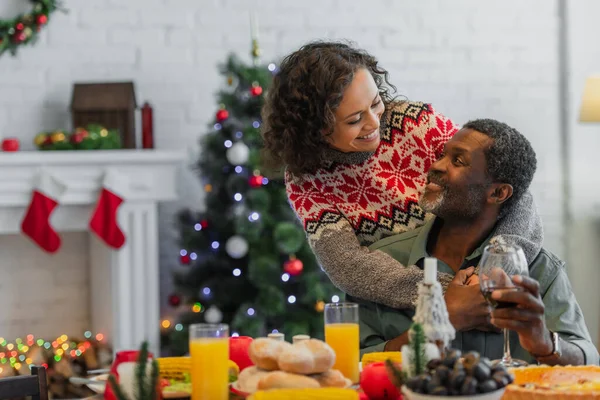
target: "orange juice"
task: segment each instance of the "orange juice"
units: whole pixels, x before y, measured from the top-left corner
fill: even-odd
[[[229,396],[229,367],[228,363],[229,357],[229,347],[228,338],[196,338],[190,340],[191,370],[192,395],[190,400],[228,400]]]
[[[326,343],[332,347],[336,354],[336,361],[333,368],[340,370],[340,372],[354,383],[359,383],[359,325],[356,323],[335,323],[325,325],[325,337]]]

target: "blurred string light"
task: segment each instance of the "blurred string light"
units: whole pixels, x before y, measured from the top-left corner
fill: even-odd
[[[239,166],[236,166],[234,170],[235,170],[235,172],[239,174],[243,172],[243,167]]]
[[[216,130],[220,130],[222,129],[222,125],[219,123],[215,123],[214,125],[214,129]]]
[[[296,297],[294,295],[290,295],[288,298],[288,303],[292,304],[296,302]]]
[[[235,200],[239,202],[241,201],[243,197],[242,194],[238,193],[235,193],[234,197],[234,201]]]
[[[33,334],[29,334],[24,338],[17,338],[11,342],[0,336],[0,365],[9,364],[11,368],[20,369],[23,364],[30,365],[34,362],[28,355],[29,352],[39,348],[52,352],[54,360],[58,362],[64,357],[69,357],[74,358],[82,356],[92,345],[93,340],[100,342],[105,338],[101,332],[94,335],[91,331],[85,331],[83,335],[85,340],[76,340],[70,339],[68,335],[63,334],[51,341],[40,338],[36,339]],[[41,365],[47,367],[46,362]]]
[[[231,140],[225,140],[224,145],[227,148],[231,148],[233,144]]]

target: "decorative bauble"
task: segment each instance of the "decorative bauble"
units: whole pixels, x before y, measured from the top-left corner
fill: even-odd
[[[254,175],[249,178],[248,183],[250,187],[255,188],[262,186],[263,178],[263,176],[259,175]]]
[[[361,373],[360,382],[361,387],[370,400],[397,400],[401,395],[390,379],[384,362],[378,362],[366,366]]]
[[[250,90],[250,94],[255,97],[260,96],[263,92],[263,88],[256,82],[254,82]]]
[[[226,243],[225,247],[227,254],[231,257],[235,259],[239,259],[244,257],[248,252],[249,247],[248,243],[245,238],[240,236],[236,235],[229,238]]]
[[[180,263],[186,265],[190,264],[190,256],[187,254],[183,255],[180,255]]]
[[[241,336],[237,337],[229,337],[229,359],[237,364],[240,370],[240,372],[246,368],[254,365],[249,355],[249,348],[254,338],[247,336]]]
[[[276,225],[273,234],[274,240],[279,250],[285,254],[292,254],[298,252],[304,243],[305,239],[305,233],[298,225],[291,222],[281,222]]]
[[[244,164],[248,161],[250,152],[249,148],[244,143],[240,141],[235,143],[234,145],[227,150],[226,155],[227,160],[233,165],[240,165]]]
[[[63,132],[59,131],[52,133],[50,136],[51,141],[53,144],[65,142],[66,140],[66,136]]]
[[[216,114],[216,119],[218,122],[222,122],[228,119],[229,115],[229,112],[225,109],[220,109]]]
[[[202,229],[207,229],[209,225],[209,224],[208,220],[204,219],[199,222],[201,226]]]
[[[302,261],[297,259],[294,257],[284,263],[284,271],[290,275],[293,276],[297,276],[301,274],[303,270],[303,265]]]
[[[20,31],[22,32],[15,33],[12,38],[14,43],[19,44],[23,42],[27,39],[25,32]]]
[[[23,31],[25,27],[23,23],[21,22],[20,22],[15,25],[15,29],[17,32],[22,31]]]
[[[49,18],[45,15],[39,15],[36,19],[36,23],[39,25],[43,25],[47,23],[48,19]]]
[[[204,316],[205,320],[207,323],[216,324],[221,322],[223,317],[222,312],[215,306],[211,306],[205,311]]]
[[[315,304],[315,311],[319,312],[323,312],[325,304],[323,300],[319,301]]]
[[[15,152],[19,150],[19,148],[20,144],[18,139],[16,138],[4,138],[2,142],[2,150],[5,152]]]
[[[206,184],[204,187],[205,192],[209,193],[212,192],[213,188],[211,184]]]
[[[181,297],[175,294],[171,294],[168,299],[169,304],[173,307],[176,307],[180,305],[181,303]]]

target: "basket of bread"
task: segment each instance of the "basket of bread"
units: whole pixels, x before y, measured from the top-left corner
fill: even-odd
[[[335,351],[323,341],[316,339],[309,339],[298,341],[293,344],[285,341],[268,338],[257,338],[250,344],[248,352],[254,366],[249,367],[240,372],[237,381],[231,384],[231,391],[240,396],[247,396],[258,391],[262,391],[274,389],[306,389],[329,388],[346,388],[352,386],[352,382],[339,371],[332,368],[335,362]]]

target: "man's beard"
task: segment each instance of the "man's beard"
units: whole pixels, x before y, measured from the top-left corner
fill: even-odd
[[[480,213],[482,209],[486,194],[485,193],[486,185],[480,184],[469,185],[466,193],[457,193],[453,192],[446,186],[442,184],[442,191],[438,193],[434,199],[428,199],[426,195],[427,188],[419,200],[419,205],[425,212],[430,213],[442,218],[449,218],[471,220],[477,217]]]

